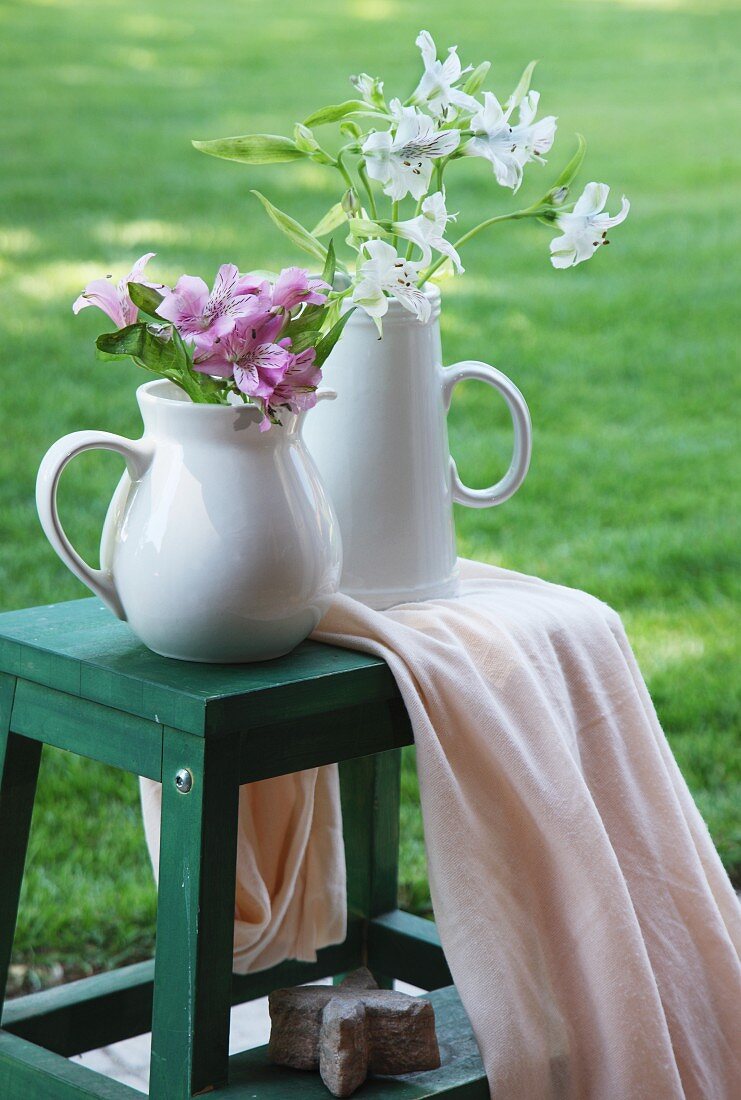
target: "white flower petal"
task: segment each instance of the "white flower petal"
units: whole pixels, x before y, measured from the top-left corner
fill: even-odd
[[[590,182],[586,186],[582,194],[574,206],[573,215],[590,216],[600,213],[606,204],[609,194],[609,186],[603,183]]]
[[[422,30],[417,37],[415,43],[420,50],[425,68],[429,68],[437,60],[437,53],[434,41],[428,31]]]
[[[370,316],[376,318],[384,316],[388,310],[389,299],[372,279],[362,280],[355,288],[352,297],[354,302]]]
[[[431,312],[431,303],[428,297],[421,289],[414,287],[399,287],[391,291],[395,299],[405,308],[416,315],[420,322],[425,323],[430,320]]]
[[[626,196],[622,196],[621,209],[617,215],[613,216],[599,216],[601,224],[606,228],[611,228],[621,223],[627,218],[630,208],[630,203]]]
[[[420,140],[428,128],[432,128],[434,124],[431,119],[421,115],[414,107],[402,107],[392,148],[397,150],[407,145],[411,142]]]
[[[449,98],[451,103],[458,108],[463,113],[468,113],[475,114],[480,108],[479,102],[472,96],[459,89],[454,88],[450,90]]]
[[[551,262],[554,267],[558,269],[565,269],[574,265],[575,259],[575,250],[569,246],[566,238],[559,238],[551,242]]]
[[[449,47],[447,58],[441,63],[440,76],[448,85],[454,84],[461,76],[462,69],[460,60],[457,54],[457,47]]]
[[[533,121],[537,112],[537,108],[541,94],[533,90],[528,93],[523,99],[519,107],[519,124],[525,126],[529,126]]]
[[[441,253],[449,258],[452,262],[457,272],[461,275],[465,270],[462,264],[459,254],[452,244],[440,236],[432,242],[433,246]]]

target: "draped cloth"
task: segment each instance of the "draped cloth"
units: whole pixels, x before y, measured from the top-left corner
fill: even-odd
[[[458,597],[375,611],[339,594],[313,637],[384,658],[395,676],[413,726],[433,905],[444,952],[481,1050],[493,1097],[504,1100],[731,1100],[741,1095],[741,909],[665,738],[617,613],[584,593],[485,565],[463,561]],[[241,788],[234,969],[257,970],[287,957],[312,958],[314,948],[342,939],[345,924],[344,873],[336,768],[325,768]],[[145,824],[156,861],[159,787],[143,780]]]
[[[433,906],[445,955],[480,1046],[493,1097],[503,1100],[583,1099],[588,1100],[732,1100],[741,1096],[741,910],[711,840],[673,758],[617,614],[585,594],[485,565],[462,561],[459,598],[403,605],[381,614],[339,595],[314,637],[378,655],[390,663],[413,725]]]
[[[234,972],[241,974],[269,968],[288,958],[314,962],[318,948],[343,941],[346,934],[346,904],[345,867],[337,764],[240,786],[234,933]],[[161,784],[142,778],[140,782],[146,837],[156,876],[159,856]]]

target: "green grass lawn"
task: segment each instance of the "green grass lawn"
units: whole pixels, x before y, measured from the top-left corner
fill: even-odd
[[[0,9],[0,86],[4,103],[0,184],[0,322],[5,346],[0,417],[0,601],[6,609],[85,595],[45,543],[34,512],[33,483],[40,456],[59,434],[89,426],[138,435],[133,389],[142,380],[134,367],[95,362],[91,343],[100,328],[93,311],[73,319],[70,303],[88,279],[126,266],[145,250],[158,251],[157,271],[168,278],[186,270],[210,278],[220,261],[272,268],[298,259],[247,193],[255,186],[309,225],[336,199],[336,182],[328,171],[300,164],[268,170],[221,163],[192,152],[188,140],[253,130],[280,133],[317,106],[347,98],[349,72],[378,73],[404,94],[417,76],[416,32],[426,26],[442,46],[457,41],[464,61],[494,60],[490,86],[505,96],[530,57],[540,58],[536,82],[545,112],[559,115],[560,135],[548,170],[566,163],[578,128],[589,140],[584,177],[612,184],[611,211],[625,190],[634,208],[608,249],[576,270],[555,273],[548,262],[549,229],[529,223],[503,225],[472,242],[464,256],[468,274],[445,289],[443,328],[447,359],[486,358],[512,375],[530,402],[535,428],[533,467],[523,490],[502,509],[457,512],[460,553],[594,592],[622,612],[671,743],[730,872],[741,880],[741,765],[733,671],[735,515],[733,320],[738,306],[737,142],[730,141],[738,7],[713,0],[522,0],[517,4],[404,0],[287,0],[276,8],[238,0],[125,0],[8,0]],[[141,957],[152,949],[155,901],[133,779],[50,751],[44,763],[15,955],[33,974],[58,961],[72,973]],[[487,391],[473,383],[458,392],[452,415],[452,445],[464,477],[483,485],[500,476],[510,448],[505,416]],[[97,454],[79,459],[63,484],[63,516],[78,545],[94,560],[100,523],[121,465],[114,456]],[[404,774],[403,901],[422,912],[429,906],[412,753]],[[450,173],[448,197],[463,229],[509,203],[482,161]],[[521,197],[535,199],[548,177],[533,165]]]

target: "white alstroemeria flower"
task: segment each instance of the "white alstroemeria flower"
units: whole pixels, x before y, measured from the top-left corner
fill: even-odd
[[[473,116],[470,127],[475,135],[466,145],[463,151],[465,155],[483,157],[491,162],[498,184],[517,190],[522,178],[522,166],[516,154],[517,146],[513,139],[513,129],[510,125],[508,116],[493,93],[484,92],[484,106]]]
[[[538,159],[545,164],[543,157],[552,148],[557,126],[556,116],[547,116],[535,122],[535,118],[540,96],[538,92],[532,90],[522,101],[519,106],[519,120],[512,132],[513,140],[517,147],[517,153],[523,165],[532,160]]]
[[[444,192],[438,192],[424,199],[420,214],[412,219],[391,224],[392,232],[412,242],[420,248],[422,253],[421,265],[425,267],[431,262],[433,248],[451,259],[458,273],[463,273],[464,269],[461,263],[459,255],[451,243],[444,239],[447,222],[455,220],[455,215],[447,214]]]
[[[563,234],[550,242],[551,262],[555,268],[565,268],[574,266],[590,258],[601,245],[608,244],[607,230],[625,220],[631,207],[629,201],[623,195],[621,211],[613,218],[603,211],[609,195],[609,186],[603,183],[589,182],[571,212],[565,212],[557,216],[556,224]]]
[[[556,118],[549,116],[537,122],[533,122],[539,99],[538,92],[530,92],[519,105],[519,122],[514,128],[510,123],[510,110],[505,111],[494,94],[487,91],[484,95],[484,107],[471,119],[471,128],[475,135],[468,143],[463,151],[466,155],[483,157],[490,161],[496,178],[500,185],[509,187],[516,191],[522,182],[523,168],[528,161],[540,157],[551,148],[555,134]]]
[[[431,113],[437,117],[447,118],[451,104],[463,111],[475,112],[480,107],[476,100],[455,86],[463,75],[471,71],[471,65],[464,70],[457,55],[457,47],[449,47],[447,58],[443,62],[438,59],[435,44],[429,32],[422,30],[414,42],[420,50],[425,69],[424,73],[412,97],[412,103],[426,104]]]
[[[398,100],[393,100],[390,105],[397,122],[395,131],[374,132],[367,137],[362,147],[369,176],[383,184],[383,191],[396,202],[411,193],[415,199],[421,198],[427,191],[432,173],[433,159],[449,155],[456,149],[460,141],[460,132],[456,130],[437,130],[434,120],[412,107],[402,107]]]
[[[374,319],[379,319],[386,314],[389,304],[389,295],[398,301],[403,307],[416,315],[419,321],[426,322],[432,313],[430,299],[417,286],[421,265],[401,258],[393,246],[379,239],[364,242],[362,249],[369,257],[359,269],[352,297],[354,302]]]

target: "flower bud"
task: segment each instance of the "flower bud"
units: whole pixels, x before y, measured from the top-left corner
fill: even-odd
[[[352,187],[346,191],[342,197],[341,202],[342,209],[348,216],[352,216],[359,212],[360,208],[360,204],[357,194]]]
[[[385,102],[383,92],[383,82],[378,79],[365,73],[350,76],[350,81],[353,86],[365,101],[381,109],[385,109]]]
[[[296,144],[301,151],[310,153],[321,149],[311,129],[300,123],[296,123],[294,130],[294,139]]]

